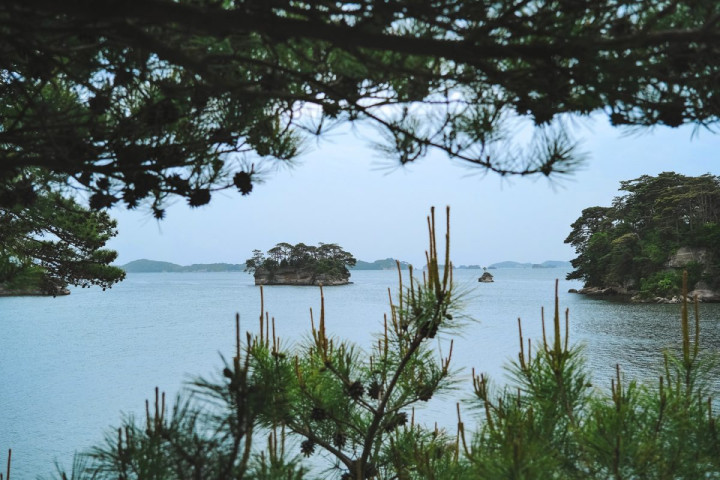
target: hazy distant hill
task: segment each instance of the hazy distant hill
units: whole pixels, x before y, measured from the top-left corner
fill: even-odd
[[[184,266],[168,262],[141,259],[130,262],[120,267],[129,273],[190,272],[243,272],[246,265],[242,264],[215,263],[211,264],[195,264]],[[512,261],[505,261],[489,265],[487,268],[571,268],[570,262],[564,261],[548,261],[538,264],[534,264],[529,262],[523,263]],[[387,258],[370,262],[358,260],[356,265],[349,270],[392,270],[396,268],[396,259]],[[481,269],[480,265],[462,265],[455,268],[464,269]],[[401,269],[406,270],[409,266],[408,262],[400,261]]]
[[[129,273],[149,273],[172,272],[240,272],[244,271],[244,264],[212,263],[214,264],[195,264],[188,266],[183,266],[168,262],[141,259],[133,261],[121,266],[122,269]]]
[[[541,267],[550,268],[571,268],[572,264],[568,261],[556,261],[550,260],[552,261],[546,261],[539,265],[543,266]]]
[[[539,264],[534,264],[529,262],[523,263],[512,261],[505,261],[497,263],[491,264],[489,268],[571,268],[571,263],[567,261],[557,261],[549,260],[551,261],[546,261]]]
[[[240,272],[244,271],[245,265],[241,264],[215,263],[211,264],[195,264],[188,266],[182,266],[174,263],[144,259],[140,259],[128,263],[119,267],[129,273],[150,273],[173,272]],[[387,270],[396,268],[396,260],[391,258],[381,259],[373,262],[357,261],[356,265],[349,270]],[[401,269],[407,269],[409,264],[406,262],[400,261]]]
[[[350,268],[350,270],[382,270],[397,269],[396,260],[391,258],[385,258],[387,259],[377,260],[373,262],[367,262],[358,260],[355,266]],[[400,260],[401,269],[408,269],[409,263]]]

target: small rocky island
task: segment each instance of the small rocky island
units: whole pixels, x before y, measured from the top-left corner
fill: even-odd
[[[348,269],[356,264],[356,259],[349,253],[336,244],[329,244],[321,243],[317,246],[309,246],[302,243],[294,245],[286,243],[279,243],[265,253],[259,250],[253,250],[253,257],[247,260],[245,270],[254,274],[255,285],[298,285],[303,286],[320,285],[324,286],[343,285],[350,283],[350,273]]]
[[[485,283],[490,283],[494,282],[493,275],[488,272],[484,269],[485,270],[481,277],[479,277],[478,282]]]

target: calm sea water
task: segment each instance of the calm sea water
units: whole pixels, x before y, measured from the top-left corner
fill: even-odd
[[[252,284],[252,277],[243,273],[172,273],[164,274],[133,274],[111,290],[75,289],[70,296],[52,299],[36,297],[0,298],[0,464],[4,464],[8,447],[13,449],[12,478],[21,479],[51,475],[55,461],[69,467],[73,454],[100,442],[111,425],[118,425],[122,414],[144,415],[144,399],[152,397],[156,385],[172,398],[192,376],[214,374],[222,365],[219,354],[231,355],[234,348],[234,315],[240,313],[242,330],[257,331],[260,308],[259,289]],[[597,300],[566,293],[580,284],[563,280],[567,272],[559,269],[494,269],[495,284],[479,284],[480,270],[456,270],[455,279],[463,293],[464,312],[469,319],[455,340],[453,360],[464,386],[457,396],[464,396],[469,387],[470,368],[487,373],[500,384],[504,381],[504,366],[518,354],[517,317],[522,319],[525,338],[541,339],[540,308],[545,305],[547,323],[552,318],[554,278],[560,278],[560,309],[570,308],[570,341],[584,343],[594,381],[601,386],[608,385],[617,363],[633,377],[655,378],[662,350],[679,345],[679,305],[633,305]],[[397,272],[387,271],[361,271],[352,273],[353,285],[325,288],[326,315],[329,332],[367,347],[381,328],[384,313],[388,312],[388,287],[397,292]],[[309,335],[309,309],[319,313],[320,291],[313,287],[265,287],[265,308],[275,320],[277,332],[287,346],[303,340]],[[720,350],[720,305],[701,305],[703,346],[714,351]],[[423,417],[451,425],[454,398],[430,403]],[[447,355],[447,339],[440,339],[437,346]]]

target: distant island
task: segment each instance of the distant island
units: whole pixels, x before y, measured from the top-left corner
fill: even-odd
[[[119,267],[128,273],[165,273],[170,272],[174,273],[193,272],[244,272],[246,269],[246,264],[215,263],[209,264],[193,264],[188,266],[184,266],[169,262],[159,261],[144,259],[140,259],[128,263]],[[355,265],[347,267],[352,271],[359,270],[393,270],[397,268],[395,259],[391,258],[387,258],[370,262],[358,260]],[[401,269],[407,270],[410,264],[404,261],[399,261]]]
[[[358,260],[354,266],[349,267],[350,270],[393,270],[397,269],[397,261],[392,258],[385,258],[387,259],[377,260],[373,262],[367,262]],[[407,270],[410,265],[408,262],[403,261],[399,261],[400,267],[403,270]]]
[[[523,263],[512,261],[505,261],[497,263],[492,264],[487,268],[572,268],[572,264],[568,261],[549,260],[538,264],[529,262]]]
[[[254,274],[255,285],[319,285],[328,286],[349,284],[350,274],[347,267],[356,265],[357,261],[350,253],[342,249],[339,245],[322,243],[317,246],[311,246],[301,243],[294,245],[284,242],[278,244],[264,253],[260,250],[253,250],[253,257],[245,261],[245,270]]]
[[[523,263],[512,261],[505,261],[491,264],[486,267],[477,264],[467,265],[454,265],[453,269],[478,269],[519,268],[572,268],[570,261],[562,261],[550,260],[539,263]],[[444,266],[440,264],[440,268],[444,268]],[[426,269],[427,265],[422,268]]]
[[[144,273],[185,272],[242,272],[246,269],[244,264],[215,263],[209,264],[194,264],[187,266],[182,266],[174,263],[144,259],[140,259],[128,263],[119,267],[129,273]]]

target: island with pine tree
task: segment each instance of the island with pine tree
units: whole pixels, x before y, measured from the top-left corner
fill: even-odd
[[[265,253],[259,250],[253,250],[253,256],[245,262],[245,270],[253,274],[256,285],[321,285],[325,286],[349,284],[350,275],[348,268],[354,266],[357,262],[355,258],[336,244],[329,244],[321,243],[317,246],[310,246],[300,243],[293,245],[283,242],[270,249]]]

